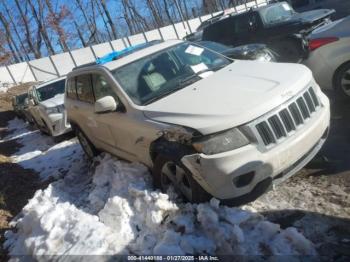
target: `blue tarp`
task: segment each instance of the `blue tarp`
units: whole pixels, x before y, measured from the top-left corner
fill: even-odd
[[[96,62],[98,64],[106,64],[104,63],[110,62],[117,59],[119,57],[124,56],[129,53],[131,53],[136,50],[142,48],[142,47],[147,45],[147,43],[143,43],[145,44],[134,45],[136,46],[131,46],[120,51],[114,51],[102,57],[97,59]]]

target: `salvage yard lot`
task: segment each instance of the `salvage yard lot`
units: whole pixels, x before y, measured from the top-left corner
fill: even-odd
[[[8,251],[10,255],[31,254],[153,254],[230,254],[269,255],[276,254],[325,255],[335,259],[350,254],[350,108],[348,102],[335,102],[331,93],[332,109],[332,121],[329,139],[320,153],[309,165],[291,179],[266,194],[254,202],[239,208],[218,207],[215,201],[202,205],[183,205],[172,191],[167,195],[154,190],[151,185],[151,177],[147,169],[139,164],[122,162],[106,154],[95,159],[92,163],[86,160],[80,146],[75,138],[67,137],[58,143],[14,117],[5,101],[2,93],[1,107],[0,178],[0,208],[1,244],[5,239],[2,234],[16,224],[8,222],[24,208],[15,220],[17,224],[17,230],[7,232],[5,245],[8,249],[2,251],[3,255]]]

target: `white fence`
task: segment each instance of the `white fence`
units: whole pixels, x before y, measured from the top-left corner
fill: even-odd
[[[217,13],[214,13],[197,18],[156,29],[146,32],[99,44],[66,52],[30,61],[13,64],[8,66],[0,67],[0,87],[10,86],[14,84],[37,81],[45,81],[66,75],[69,72],[76,66],[92,62],[96,60],[96,58],[101,57],[115,50],[121,50],[129,46],[147,42],[153,40],[181,39],[191,32],[194,32],[201,23]],[[269,0],[252,0],[247,3],[234,7],[231,11],[239,13],[247,10],[252,7],[266,5]]]

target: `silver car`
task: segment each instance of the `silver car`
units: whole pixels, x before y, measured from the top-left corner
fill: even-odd
[[[339,95],[350,99],[350,16],[343,19],[335,21],[316,30],[310,35],[309,40],[310,55],[304,62],[312,71],[315,78],[319,85],[324,89],[334,89]]]

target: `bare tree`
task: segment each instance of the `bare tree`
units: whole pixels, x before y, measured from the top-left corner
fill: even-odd
[[[93,42],[98,43],[98,40],[96,36],[96,28],[92,28],[91,24],[90,26],[90,21],[89,21],[87,13],[86,8],[83,7],[81,0],[75,0],[76,3],[83,16],[85,23],[85,24],[87,27],[87,29],[90,33],[87,43],[89,43]]]
[[[55,53],[55,51],[48,36],[47,30],[42,20],[43,7],[41,2],[42,1],[38,0],[37,4],[38,8],[38,12],[36,9],[34,5],[32,0],[27,0],[27,4],[28,3],[30,7],[34,18],[37,24],[38,28],[39,31],[42,36],[48,51],[50,55],[56,54]]]
[[[148,23],[146,18],[140,14],[137,10],[136,5],[129,1],[125,1],[125,3],[129,9],[130,11],[130,13],[134,19],[133,20],[135,23],[135,25],[138,29],[138,31],[150,30],[151,28]]]
[[[156,27],[160,27],[164,26],[164,22],[161,16],[161,12],[158,11],[153,0],[146,0],[147,5],[149,9],[150,10],[154,20],[155,24]]]
[[[128,0],[122,0],[123,12],[123,17],[125,20],[129,30],[130,34],[135,34],[135,30],[133,25],[132,20],[130,17],[130,11],[128,7]]]
[[[40,49],[34,47],[33,41],[31,38],[31,31],[29,27],[30,26],[27,15],[24,12],[18,0],[14,0],[17,8],[21,17],[25,31],[25,33],[26,41],[31,52],[34,54],[35,58],[40,58],[41,56],[41,54]]]
[[[211,13],[215,12],[219,10],[217,4],[216,0],[202,0],[202,4],[204,12],[204,13],[208,14],[206,13]]]
[[[0,11],[0,21],[5,31],[5,36],[8,47],[10,48],[11,54],[16,63],[20,62],[21,60],[18,55],[18,50],[16,46],[16,44],[13,40],[11,34],[9,25],[2,13]]]
[[[74,18],[73,17],[73,22],[78,35],[79,39],[81,42],[84,48],[85,46],[86,48],[87,44],[86,41],[85,41],[82,33],[79,28],[79,26]]]
[[[109,24],[112,31],[113,37],[115,39],[119,38],[118,37],[117,31],[113,22],[110,14],[106,5],[106,4],[105,0],[100,0],[100,2],[107,18],[107,20]]]
[[[64,29],[61,25],[61,21],[65,18],[68,12],[66,11],[64,7],[62,8],[61,9],[59,13],[55,12],[52,6],[51,0],[45,0],[46,5],[48,8],[49,13],[50,17],[49,18],[49,22],[54,31],[56,31],[57,34],[59,39],[59,43],[63,51],[67,52],[69,49],[66,40],[66,34]]]
[[[13,36],[14,41],[17,42],[15,41],[19,42],[19,43],[21,50],[19,53],[23,56],[28,60],[30,59],[27,51],[23,43],[22,38],[19,33],[17,27],[18,27],[16,23],[14,21],[12,14],[8,8],[5,2],[6,1],[1,1],[2,4],[5,9],[6,13],[12,28],[14,32],[16,37]]]
[[[13,39],[12,34],[10,30],[10,26],[8,22],[1,12],[0,13],[0,21],[3,26],[4,30],[5,30],[5,34],[7,42],[13,57],[17,63],[18,62],[23,61],[23,58],[20,53],[15,41]]]
[[[4,33],[1,29],[0,31],[0,64],[6,64],[11,59],[11,55],[9,53],[5,48],[5,46],[6,40],[4,36],[5,36],[5,31]]]
[[[114,39],[110,32],[108,25],[108,23],[105,18],[103,11],[99,3],[100,2],[99,0],[95,0],[97,8],[97,10],[103,21],[104,26],[108,35],[108,40],[112,40]]]
[[[99,33],[96,19],[95,4],[94,0],[90,0],[91,15],[90,16],[90,24],[93,29],[94,35],[93,33],[94,40],[95,38],[95,43],[97,43],[104,42],[100,40],[100,35]]]

